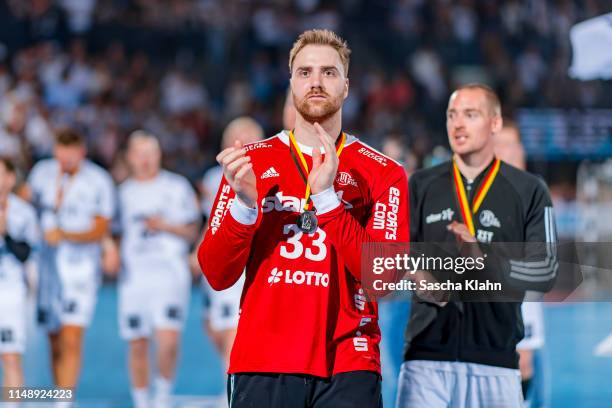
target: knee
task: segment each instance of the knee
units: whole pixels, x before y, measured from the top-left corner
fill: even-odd
[[[145,339],[138,339],[130,342],[130,352],[132,357],[136,358],[143,359],[147,358],[148,352],[148,341]]]
[[[16,353],[12,353],[8,354],[2,354],[2,365],[4,370],[8,372],[17,372],[21,370],[21,355]]]
[[[171,338],[173,339],[167,339],[163,341],[158,344],[158,350],[161,355],[167,357],[174,357],[178,354],[178,350],[179,344],[178,339]]]
[[[61,349],[63,353],[75,353],[77,354],[81,352],[82,342],[82,328],[67,328],[62,331],[61,336]]]

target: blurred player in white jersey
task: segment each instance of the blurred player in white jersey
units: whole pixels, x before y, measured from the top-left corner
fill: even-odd
[[[202,279],[202,283],[206,300],[205,313],[205,326],[207,331],[224,362],[224,373],[227,368],[231,349],[236,333],[239,315],[240,299],[244,283],[244,274],[231,288],[221,291],[215,291],[209,285],[206,279]],[[242,145],[255,142],[263,139],[264,133],[260,125],[250,117],[239,117],[230,122],[225,129],[222,138],[221,151],[233,145],[236,140],[242,141]],[[223,174],[222,167],[218,165],[210,169],[204,174],[202,182],[202,192],[203,196],[202,205],[203,213],[208,219]],[[201,275],[201,271],[197,268],[198,274]]]
[[[26,314],[26,284],[24,263],[32,258],[32,254],[38,244],[39,234],[35,211],[32,206],[12,193],[16,180],[15,168],[11,161],[1,158],[0,163],[0,367],[3,374],[2,387],[22,387],[24,383],[21,358],[25,348]]]
[[[523,394],[527,406],[538,408],[546,406],[545,378],[545,371],[541,364],[535,364],[536,359],[539,358],[538,352],[544,347],[545,341],[543,310],[542,303],[534,301],[524,301],[521,307],[525,332],[524,339],[516,346],[519,354],[519,367],[521,375]],[[507,163],[522,170],[526,170],[526,153],[520,137],[520,131],[513,121],[505,119],[503,128],[495,137],[495,153],[498,158]]]
[[[73,129],[63,129],[57,132],[53,158],[39,161],[31,171],[28,182],[32,199],[39,212],[41,225],[44,235],[44,244],[41,250],[38,319],[49,331],[54,382],[56,386],[73,388],[77,385],[81,362],[81,352],[84,330],[91,322],[94,313],[100,279],[100,241],[107,234],[115,206],[114,186],[111,177],[105,170],[86,159],[86,148],[83,136]]]
[[[123,268],[119,281],[119,323],[121,336],[129,342],[129,367],[132,385],[132,398],[136,408],[149,407],[149,340],[155,340],[156,347],[157,376],[155,380],[155,396],[153,400],[155,407],[169,407],[172,383],[174,377],[181,331],[185,322],[190,296],[191,278],[188,261],[189,247],[197,236],[200,216],[195,192],[185,177],[161,169],[161,152],[158,140],[153,136],[142,131],[136,131],[130,136],[127,155],[132,176],[119,186],[119,199],[122,236],[121,243],[121,253]]]

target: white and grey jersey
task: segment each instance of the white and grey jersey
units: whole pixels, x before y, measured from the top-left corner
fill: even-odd
[[[189,250],[190,242],[180,236],[165,232],[156,232],[149,230],[146,226],[146,220],[151,217],[156,216],[163,218],[168,223],[178,225],[184,225],[196,222],[199,218],[199,214],[196,195],[191,185],[185,177],[168,171],[162,170],[153,180],[141,181],[130,178],[120,185],[119,189],[120,221],[122,238],[121,243],[121,250],[123,261],[127,263],[150,264],[153,269],[160,260],[186,257]]]
[[[28,182],[32,190],[34,204],[38,211],[42,230],[46,231],[58,227],[67,232],[76,233],[88,231],[93,227],[96,217],[112,219],[115,209],[115,194],[113,181],[108,172],[88,160],[83,161],[77,173],[73,175],[61,174],[58,162],[54,159],[47,159],[39,162],[33,168],[29,177]],[[76,243],[68,241],[62,241],[57,248],[58,260],[66,260],[57,265],[66,265],[99,262],[99,243]],[[60,207],[56,209],[56,199],[61,189],[63,198]]]
[[[13,194],[9,194],[6,210],[6,231],[12,240],[26,242],[34,252],[39,245],[40,235],[39,229],[34,208],[28,203]],[[13,288],[24,284],[24,264],[18,260],[12,252],[8,250],[4,237],[0,236],[0,287],[5,288]]]

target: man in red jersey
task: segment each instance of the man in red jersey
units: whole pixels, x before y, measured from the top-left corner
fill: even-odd
[[[262,406],[287,407],[377,407],[381,405],[379,347],[380,333],[377,322],[377,304],[365,296],[366,287],[362,287],[361,257],[363,244],[376,242],[387,243],[408,242],[408,217],[407,180],[402,166],[341,130],[342,104],[348,93],[349,48],[335,33],[325,30],[310,30],[301,34],[290,52],[291,91],[296,111],[295,128],[260,142],[243,146],[239,143],[221,152],[216,158],[223,167],[224,175],[211,213],[209,229],[198,251],[200,265],[211,286],[218,291],[231,286],[246,268],[246,279],[241,300],[241,314],[230,360],[228,390],[230,407]]]

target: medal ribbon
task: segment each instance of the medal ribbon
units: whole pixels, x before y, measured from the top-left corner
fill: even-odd
[[[300,174],[306,185],[304,210],[308,210],[310,206],[310,200],[311,190],[308,181],[309,169],[305,158],[296,140],[292,129],[289,133],[290,145],[290,151],[293,159],[300,173]],[[344,148],[346,140],[346,136],[344,132],[342,132],[338,142],[336,144],[336,156],[339,158]]]
[[[453,159],[453,179],[459,205],[459,207],[462,217],[472,236],[475,236],[475,230],[473,217],[477,212],[498,173],[501,163],[500,159],[496,159],[486,175],[473,199],[473,202],[471,208],[470,206],[462,179],[461,174],[455,161]]]

